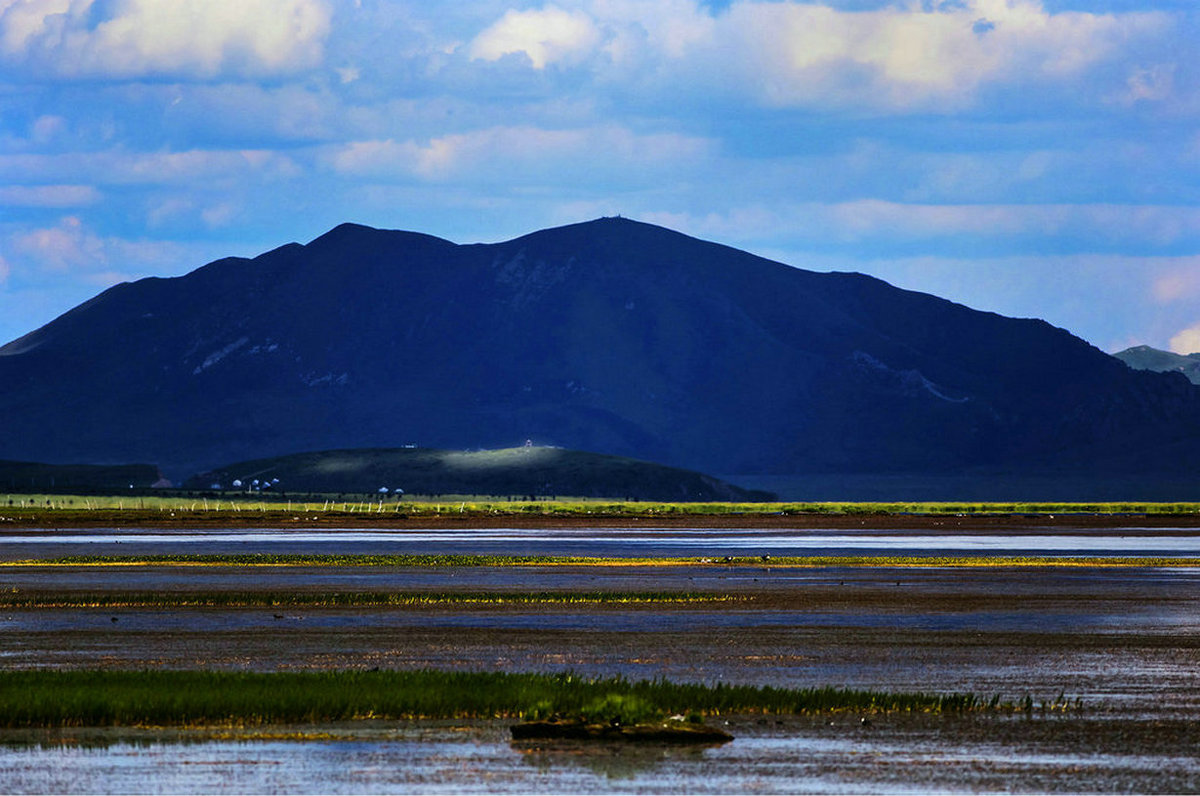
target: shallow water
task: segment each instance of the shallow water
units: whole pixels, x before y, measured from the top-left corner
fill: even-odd
[[[1200,556],[1200,534],[1193,529],[1144,529],[1133,526],[1100,532],[995,534],[936,533],[898,533],[865,529],[851,533],[844,531],[798,530],[794,532],[698,529],[686,530],[643,527],[624,529],[561,529],[365,530],[353,528],[303,531],[255,530],[132,532],[120,530],[54,531],[8,534],[0,538],[0,560],[76,555],[202,554],[229,553],[454,554],[609,556],[843,555],[1091,555]]]
[[[96,666],[247,669],[410,668],[496,669],[800,687],[829,685],[877,689],[1000,694],[1009,699],[1081,698],[1086,709],[1065,717],[873,717],[869,728],[857,716],[769,721],[732,717],[735,742],[712,749],[634,748],[606,745],[513,746],[502,723],[437,723],[335,728],[304,741],[254,737],[212,739],[176,732],[82,731],[0,736],[0,792],[253,792],[698,792],[1200,792],[1195,750],[1200,742],[1200,567],[1102,569],[792,568],[763,566],[418,568],[228,567],[26,567],[0,570],[0,588],[43,593],[157,591],[693,591],[745,596],[750,601],[714,604],[439,606],[362,608],[48,609],[0,611],[0,665],[27,668]],[[434,552],[589,555],[785,555],[791,553],[1200,555],[1200,534],[1129,530],[1096,535],[1027,533],[1010,538],[996,535],[630,529],[597,539],[577,531],[326,532],[30,533],[3,537],[0,558],[11,560],[53,555],[245,552],[427,553]]]
[[[1126,724],[1118,731],[1111,720],[1046,717],[941,718],[916,716],[873,717],[866,726],[854,715],[831,719],[793,720],[783,723],[734,716],[726,726],[737,738],[726,745],[704,748],[615,744],[509,742],[504,723],[402,725],[389,729],[308,728],[313,740],[231,739],[205,740],[177,732],[106,734],[0,745],[0,785],[9,793],[607,793],[873,793],[1035,791],[1096,792],[1194,792],[1200,784],[1200,765],[1189,747],[1195,736],[1183,725]],[[1120,737],[1120,750],[1102,750]]]

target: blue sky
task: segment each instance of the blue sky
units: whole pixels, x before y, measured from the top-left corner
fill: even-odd
[[[427,232],[461,242],[504,240],[541,228],[618,213],[812,269],[857,271],[1007,315],[1044,318],[1111,352],[1135,343],[1200,352],[1200,5],[1190,0],[708,0],[459,1],[442,3],[366,0],[0,0],[0,343],[30,331],[112,284],[151,275],[178,275],[224,255],[255,255],[288,241],[308,241],[342,221]]]

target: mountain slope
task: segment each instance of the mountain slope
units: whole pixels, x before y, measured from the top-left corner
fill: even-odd
[[[1180,372],[1193,383],[1200,385],[1200,353],[1182,355],[1145,346],[1134,346],[1113,355],[1127,364],[1131,368],[1156,372]]]
[[[175,478],[226,462],[310,450],[361,447],[503,448],[525,441],[633,457],[712,473],[937,472],[967,467],[1178,468],[1196,462],[1200,391],[1179,375],[1137,372],[1062,330],[1040,321],[1010,319],[897,288],[861,274],[814,274],[636,221],[610,218],[543,231],[500,244],[457,245],[431,236],[342,225],[306,245],[290,244],[256,258],[220,260],[176,279],[149,279],[112,288],[41,329],[0,348],[0,415],[11,419],[0,432],[0,457],[60,461],[153,461]]]

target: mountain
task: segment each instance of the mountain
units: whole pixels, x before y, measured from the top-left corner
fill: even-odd
[[[143,464],[112,465],[64,464],[55,465],[32,462],[0,461],[0,490],[15,493],[45,492],[54,493],[88,493],[125,491],[132,488],[145,489],[155,486],[162,477],[155,466]]]
[[[853,273],[813,273],[630,219],[606,218],[542,231],[502,243],[461,245],[427,235],[344,224],[305,245],[292,243],[252,259],[220,259],[181,277],[120,284],[0,349],[0,458],[107,463],[152,461],[174,480],[230,462],[312,450],[418,446],[448,449],[504,448],[525,442],[624,456],[705,472],[738,474],[1016,472],[1039,470],[1117,473],[1178,472],[1200,460],[1200,390],[1179,374],[1140,372],[1044,321],[1003,318]]]
[[[1200,385],[1200,353],[1182,355],[1142,345],[1129,348],[1113,355],[1127,364],[1130,368],[1156,372],[1180,372],[1194,384]]]
[[[256,484],[274,491],[322,493],[394,493],[399,489],[409,495],[487,495],[621,498],[662,501],[747,501],[772,499],[771,495],[747,491],[700,473],[614,456],[536,446],[524,446],[500,450],[480,451],[452,451],[420,448],[339,450],[297,454],[225,465],[186,482],[185,489],[254,489]]]

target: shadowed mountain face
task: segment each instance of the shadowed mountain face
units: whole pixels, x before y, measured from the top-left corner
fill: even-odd
[[[807,272],[646,224],[611,218],[539,232],[497,245],[459,245],[429,236],[343,225],[304,246],[292,243],[254,259],[219,260],[180,278],[144,280],[115,287],[0,350],[0,458],[102,462],[151,461],[176,478],[226,462],[308,450],[359,447],[503,448],[525,441],[603,452],[718,473],[943,472],[965,467],[1028,468],[1085,467],[1117,472],[1193,464],[1200,421],[1200,391],[1180,375],[1140,372],[1042,321],[1009,319],[900,289],[862,275]]]

